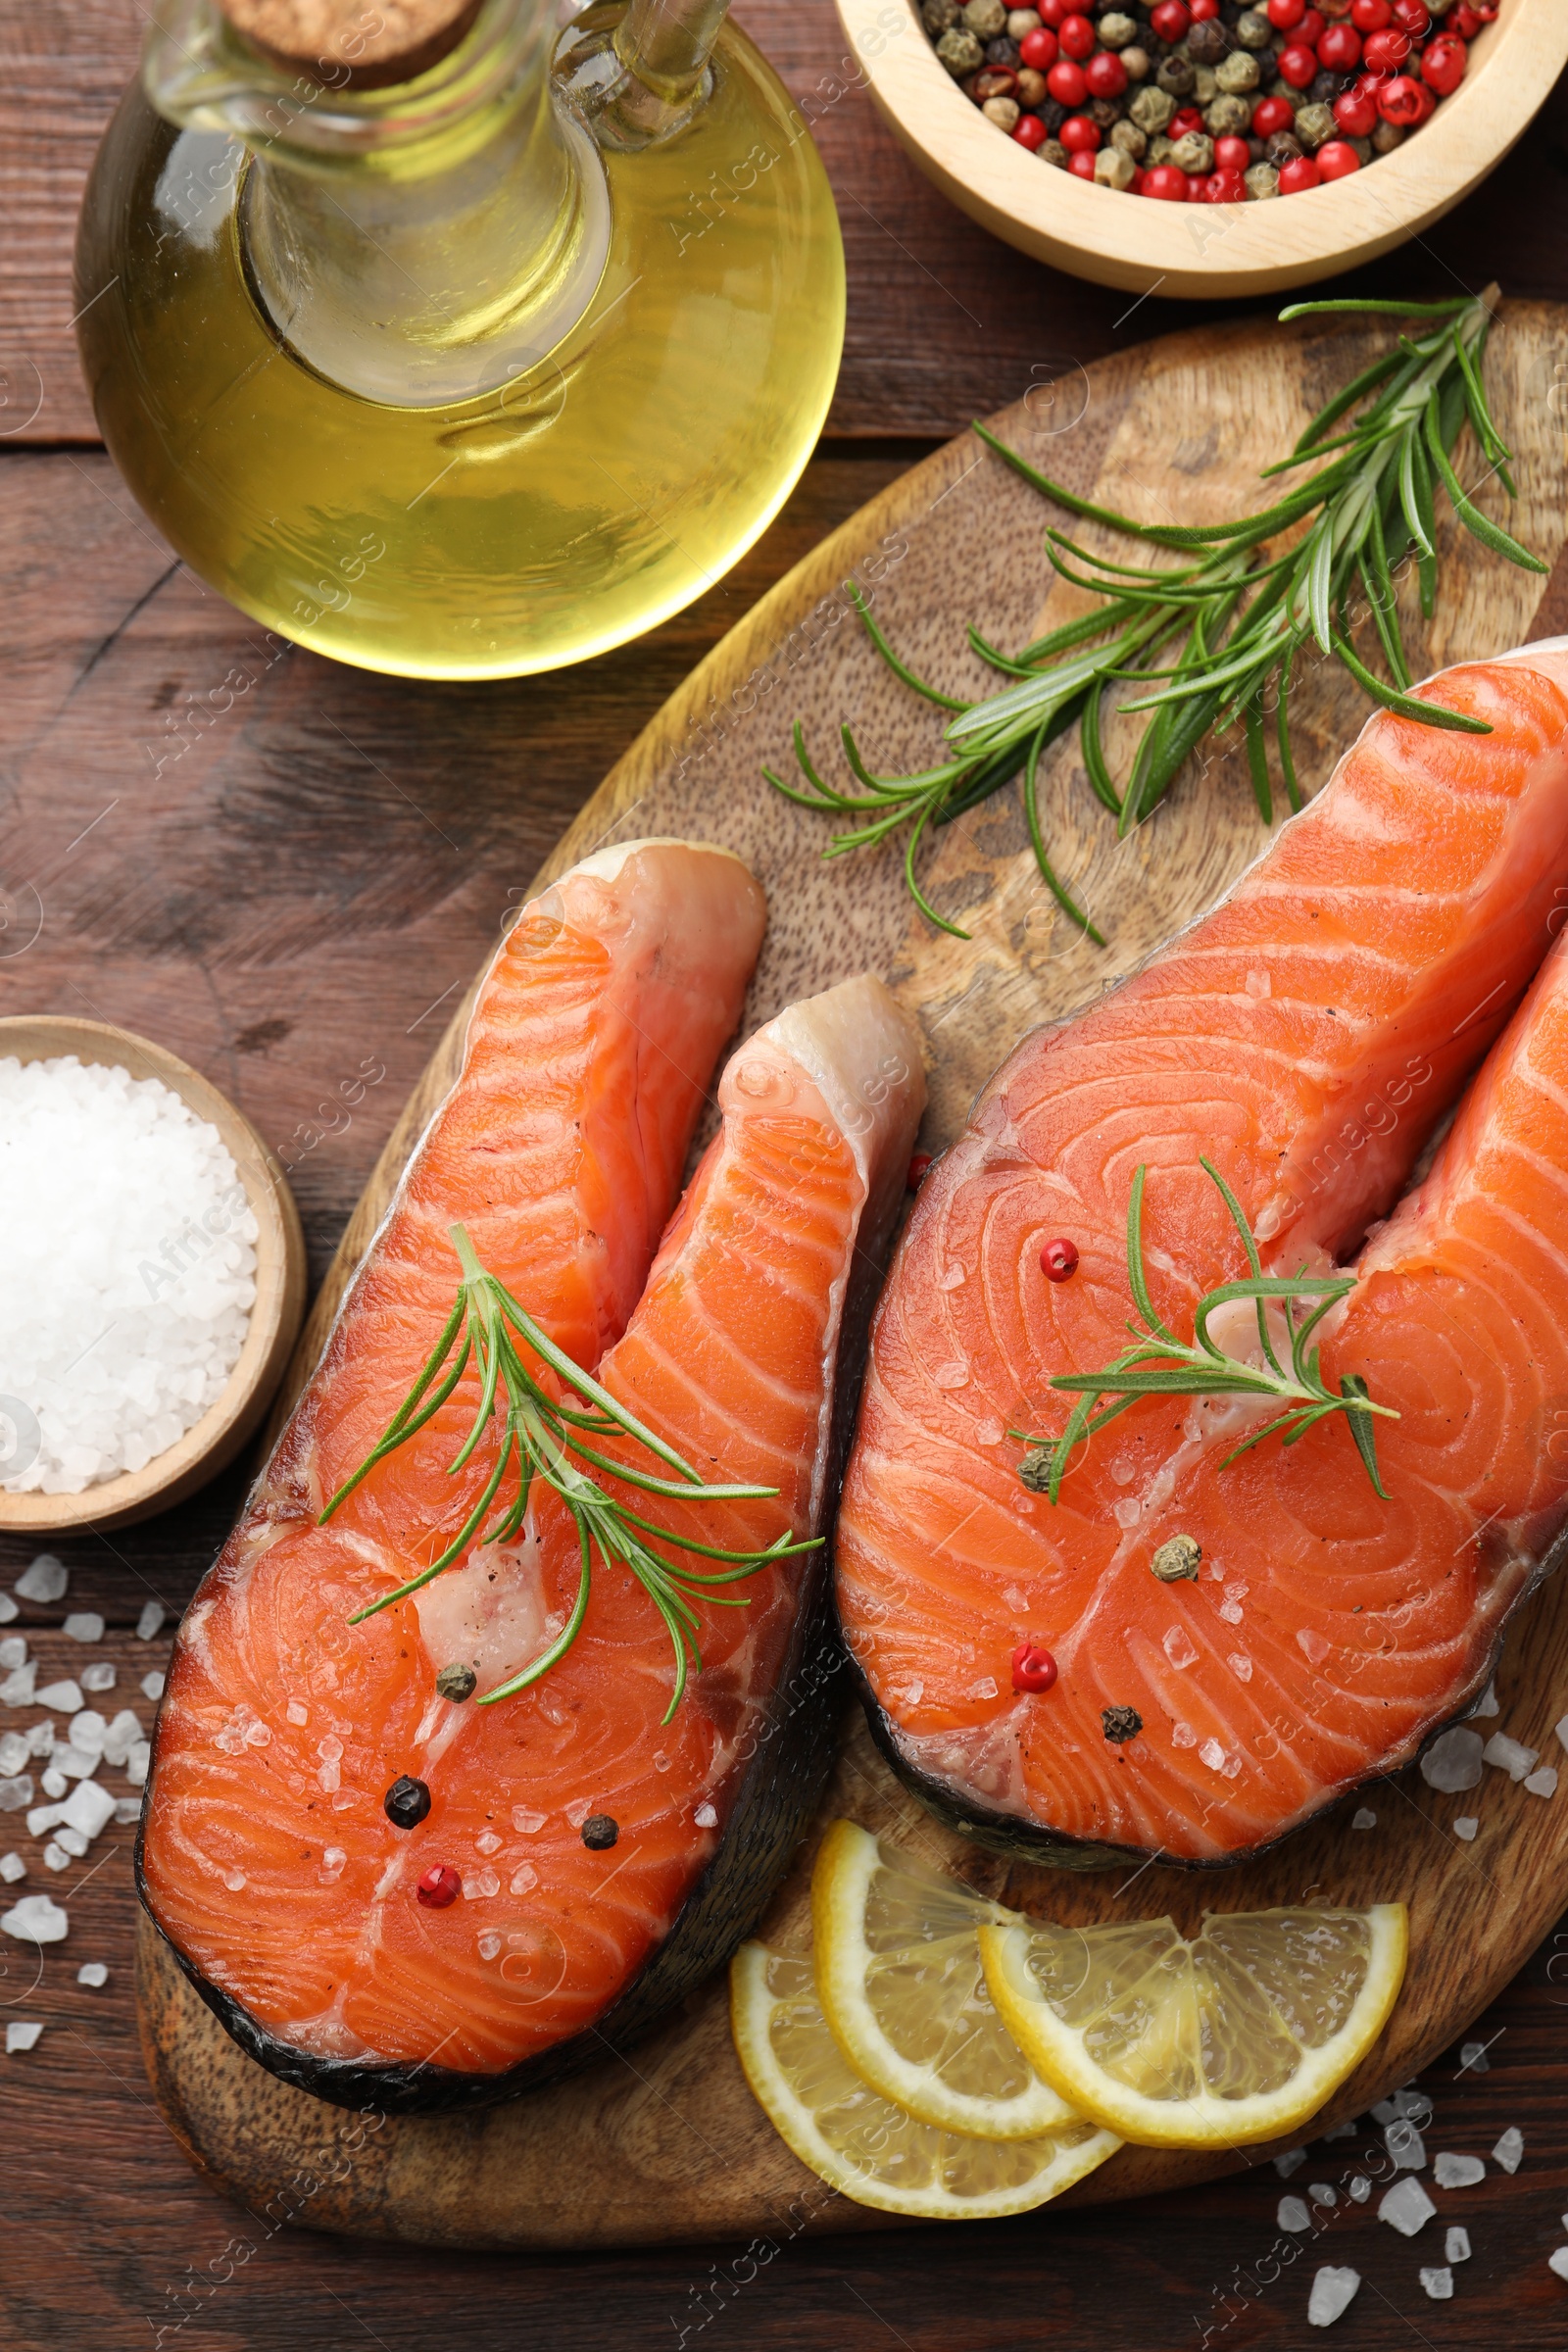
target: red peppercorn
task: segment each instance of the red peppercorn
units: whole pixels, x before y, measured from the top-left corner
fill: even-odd
[[[1095,156],[1087,150],[1069,154],[1067,169],[1074,175],[1087,180],[1093,181],[1095,177]]]
[[[918,1151],[911,1156],[906,1173],[906,1191],[916,1191],[933,1163],[933,1153]],[[1037,116],[1021,116],[1013,135],[1017,136],[1026,122],[1038,124],[1040,138],[1024,143],[1042,145],[1047,134],[1043,123]]]
[[[1282,96],[1268,96],[1259,100],[1252,110],[1251,129],[1254,136],[1265,139],[1281,131],[1289,131],[1295,120],[1295,110],[1290,101]]]
[[[1102,51],[1089,59],[1084,68],[1085,81],[1091,97],[1112,101],[1126,90],[1128,83],[1127,72],[1118,55],[1110,51]]]
[[[1049,1241],[1042,1249],[1040,1258],[1042,1269],[1052,1282],[1060,1283],[1070,1279],[1079,1264],[1079,1252],[1072,1241],[1063,1236]],[[1178,175],[1185,180],[1186,176],[1175,167],[1156,167],[1152,170],[1178,170]],[[1146,180],[1152,175],[1152,172],[1145,174]]]
[[[1068,16],[1062,22],[1057,34],[1062,55],[1081,64],[1093,55],[1098,45],[1098,37],[1093,24],[1087,17],[1078,14]]]
[[[1279,190],[1282,195],[1301,192],[1318,187],[1321,183],[1321,176],[1317,163],[1305,155],[1288,161],[1279,171]]]
[[[1340,74],[1353,73],[1361,62],[1362,37],[1352,25],[1341,23],[1327,27],[1317,45],[1319,64],[1323,70]]]
[[[1177,166],[1162,164],[1145,170],[1141,193],[1147,197],[1161,201],[1186,202],[1186,182],[1187,176]]]
[[[1368,35],[1363,46],[1363,63],[1367,69],[1380,74],[1399,73],[1409,58],[1411,46],[1409,35],[1394,25]]]
[[[1267,0],[1266,13],[1269,22],[1275,29],[1287,31],[1294,30],[1300,23],[1306,12],[1306,0]]]
[[[1203,185],[1203,200],[1214,203],[1239,203],[1249,200],[1243,170],[1235,166],[1215,170]]]
[[[442,1909],[450,1906],[463,1890],[459,1872],[450,1865],[437,1864],[431,1866],[416,1883],[416,1900],[422,1907]]]
[[[1251,164],[1250,146],[1246,138],[1235,135],[1223,135],[1215,140],[1215,170],[1220,172],[1231,172],[1245,173]]]
[[[1468,0],[1459,0],[1459,5],[1454,8],[1446,22],[1446,28],[1448,33],[1468,41],[1474,39],[1481,29],[1484,20],[1476,8],[1468,4]]]
[[[1087,85],[1081,66],[1063,59],[1052,68],[1047,74],[1047,84],[1052,98],[1064,107],[1075,108],[1083,104],[1087,96]]]
[[[1060,124],[1057,136],[1071,156],[1083,155],[1091,158],[1101,145],[1102,135],[1098,125],[1085,116],[1071,116]]]
[[[1378,98],[1379,111],[1385,121],[1402,128],[1412,128],[1425,119],[1427,107],[1422,84],[1409,74],[1398,74],[1381,85]]]
[[[1369,92],[1357,86],[1341,95],[1334,103],[1333,110],[1337,123],[1347,138],[1369,137],[1378,124],[1379,117],[1376,100]]]
[[[1037,115],[1021,114],[1010,135],[1015,141],[1031,152],[1037,152],[1043,145],[1048,135],[1045,124]],[[911,1161],[909,1175],[906,1179],[906,1189],[913,1191],[926,1170],[920,1168],[919,1175],[915,1175],[915,1162]],[[920,1159],[926,1155],[915,1155]]]
[[[1218,16],[1220,12],[1220,0],[1186,0],[1193,24],[1208,21]]]
[[[1391,0],[1393,23],[1414,39],[1423,39],[1431,28],[1431,16],[1424,0]]]
[[[1309,6],[1296,34],[1298,42],[1316,49],[1326,28],[1326,20],[1318,8]]]
[[[1023,66],[1047,74],[1056,61],[1058,46],[1056,35],[1044,25],[1027,32],[1020,44],[1020,58]]]
[[[1348,141],[1336,139],[1325,142],[1316,152],[1315,161],[1322,178],[1331,181],[1349,175],[1360,169],[1360,159],[1355,150]]]
[[[1011,1661],[1011,1680],[1014,1690],[1022,1692],[1042,1692],[1050,1690],[1057,1680],[1058,1668],[1051,1651],[1035,1641],[1026,1640],[1015,1648]]]
[[[1201,132],[1204,126],[1202,114],[1197,107],[1185,106],[1178,109],[1171,122],[1168,134],[1173,141],[1192,132]]]
[[[1352,0],[1350,15],[1351,21],[1356,29],[1363,34],[1384,29],[1392,20],[1392,8],[1389,0]]]
[[[1281,52],[1278,62],[1278,74],[1293,88],[1305,89],[1315,77],[1319,70],[1315,50],[1296,42]]]
[[[1173,44],[1182,40],[1190,29],[1192,19],[1184,0],[1161,0],[1151,13],[1151,26],[1159,39]]]
[[[1082,13],[1080,0],[1038,0],[1038,11],[1045,26],[1058,30],[1068,16]]]
[[[1463,79],[1469,60],[1463,41],[1450,36],[1441,36],[1428,45],[1421,58],[1421,74],[1426,84],[1440,97],[1449,96]]]

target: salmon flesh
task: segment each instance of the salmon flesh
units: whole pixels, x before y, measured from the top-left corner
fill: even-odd
[[[287,1427],[182,1625],[158,1726],[140,1856],[143,1899],[189,1975],[239,2042],[285,2080],[340,2103],[415,2112],[487,2103],[628,2040],[721,1959],[770,1893],[813,1797],[826,1754],[820,1553],[795,1552],[696,1603],[701,1664],[669,1721],[675,1663],[665,1623],[630,1570],[596,1558],[582,1628],[556,1666],[515,1696],[480,1703],[562,1633],[577,1596],[582,1555],[566,1505],[540,1483],[516,1541],[478,1546],[416,1592],[356,1625],[349,1620],[433,1561],[479,1495],[496,1457],[494,1433],[459,1476],[446,1470],[476,1415],[473,1370],[421,1434],[386,1457],[322,1526],[321,1508],[372,1446],[412,1387],[458,1295],[453,1222],[556,1344],[710,1482],[776,1488],[769,1499],[692,1504],[600,1479],[666,1534],[665,1557],[708,1568],[682,1542],[746,1551],[820,1533],[833,1481],[844,1357],[868,1305],[864,1273],[889,1236],[925,1093],[912,1027],[876,980],[858,979],[778,1015],[738,1051],[717,1091],[723,1123],[665,1230],[715,1058],[734,1028],[763,930],[762,895],[739,859],[700,845],[656,841],[592,857],[528,906],[496,957],[473,1011],[462,1073],[419,1146]],[[385,1800],[405,1777],[429,1790],[428,1813],[400,1828]],[[442,1697],[435,1678],[456,1663],[477,1678],[467,1700]],[[619,1436],[595,1440],[607,1457],[662,1470]],[[433,1906],[417,1890],[445,1870],[462,1889]]]
[[[1003,1847],[1039,1860],[1090,1863],[1135,1853],[1208,1865],[1251,1855],[1372,1775],[1393,1771],[1484,1690],[1507,1616],[1544,1571],[1568,1515],[1568,953],[1552,942],[1568,911],[1568,659],[1532,648],[1516,659],[1450,669],[1422,691],[1491,724],[1490,735],[1440,730],[1380,712],[1324,787],[1221,904],[1083,1015],[1026,1038],[982,1094],[965,1134],[926,1177],[879,1309],[836,1542],[837,1603],[879,1736],[898,1768],[940,1813]],[[1055,1439],[1075,1400],[1053,1377],[1104,1369],[1131,1344],[1127,1219],[1135,1170],[1147,1167],[1143,1236],[1153,1308],[1189,1344],[1200,1297],[1249,1273],[1242,1242],[1201,1157],[1233,1188],[1271,1276],[1354,1270],[1358,1284],[1319,1327],[1326,1385],[1355,1374],[1400,1418],[1375,1422],[1382,1500],[1338,1411],[1286,1447],[1275,1435],[1225,1461],[1274,1408],[1251,1396],[1144,1396],[1078,1450],[1054,1502],[1021,1483],[1022,1434]],[[1255,1305],[1233,1301],[1211,1327],[1231,1354],[1262,1364]],[[1015,1688],[1013,1660],[1025,1643],[1050,1652],[1055,1683]],[[1054,1239],[1077,1249],[1076,1272],[1048,1280],[1041,1252]],[[1462,1095],[1463,1106],[1420,1182],[1422,1156]]]

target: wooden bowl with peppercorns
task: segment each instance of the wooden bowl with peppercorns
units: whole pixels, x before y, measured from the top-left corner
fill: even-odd
[[[880,108],[916,163],[953,202],[1008,243],[1072,273],[1122,288],[1176,297],[1251,295],[1304,284],[1367,262],[1426,228],[1476,186],[1517,141],[1568,61],[1568,0],[836,0],[843,25]]]

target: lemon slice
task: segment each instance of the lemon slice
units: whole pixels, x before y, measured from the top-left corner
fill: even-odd
[[[731,1963],[731,2012],[735,2046],[753,2092],[787,2145],[817,2177],[858,2204],[932,2220],[999,2217],[1029,2210],[1047,2202],[1106,2159],[1119,2143],[1113,2134],[1082,2120],[1033,2139],[992,2140],[955,2133],[919,2121],[864,2083],[846,2061],[816,2000],[811,1964],[749,1941]]]
[[[1031,2063],[1074,2107],[1131,2142],[1153,2146],[1204,2147],[1263,2141],[1294,2131],[1313,2115],[1358,2063],[1385,2024],[1402,1982],[1407,1949],[1406,1911],[1399,1903],[1365,1910],[1285,1909],[1207,1917],[1197,1938],[1185,1940],[1168,1918],[1069,1930],[1034,1920],[981,1926],[977,1936],[992,1999]]]
[[[1075,2113],[1028,2065],[990,1999],[975,1933],[982,1924],[1007,1922],[1015,1916],[884,1844],[853,1822],[841,1819],[829,1827],[811,1878],[815,1989],[829,2027],[850,2064],[870,2086],[926,2124],[990,2139],[1032,2138],[1078,2119]]]

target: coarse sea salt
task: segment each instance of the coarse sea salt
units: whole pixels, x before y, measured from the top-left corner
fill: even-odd
[[[74,1494],[146,1464],[174,1445],[221,1395],[242,1348],[255,1297],[257,1224],[231,1155],[217,1131],[157,1079],[133,1080],[123,1067],[80,1063],[74,1056],[24,1062],[0,1057],[0,1228],[12,1243],[0,1278],[0,1392],[28,1407],[27,1460],[2,1483],[10,1493]],[[16,1588],[23,1598],[45,1597],[26,1589],[39,1561]]]
[[[1305,2203],[1297,2195],[1289,2194],[1280,2199],[1277,2211],[1277,2227],[1283,2230],[1294,2232],[1302,2232],[1312,2228],[1311,2215]]]
[[[87,1962],[78,1969],[76,1982],[81,1984],[93,1988],[100,1988],[108,1983],[109,1972],[106,1964],[99,1962]]]
[[[1498,1732],[1486,1744],[1483,1751],[1485,1761],[1495,1768],[1506,1771],[1513,1782],[1521,1782],[1538,1761],[1539,1751],[1527,1746],[1504,1734]]]
[[[1442,2151],[1437,2157],[1434,2166],[1434,2179],[1440,2187],[1450,2189],[1477,2185],[1485,2177],[1485,2163],[1472,2155]]]
[[[1483,1755],[1491,1752],[1478,1734],[1462,1726],[1443,1733],[1426,1750],[1420,1760],[1420,1774],[1428,1785],[1443,1792],[1455,1793],[1477,1786],[1482,1778]]]
[[[1471,2247],[1467,2230],[1462,2227],[1454,2226],[1447,2229],[1445,2239],[1445,2260],[1449,2264],[1470,2259]]]
[[[1568,2282],[1568,2245],[1555,2250],[1547,2259],[1547,2267],[1560,2278]]]
[[[1420,2283],[1429,2297],[1436,2300],[1451,2299],[1453,2292],[1452,2269],[1443,2266],[1421,2267],[1419,2274]]]
[[[15,1592],[19,1598],[41,1604],[49,1604],[63,1597],[69,1587],[70,1572],[56,1555],[45,1553],[36,1556],[17,1582]]]
[[[31,1941],[41,1944],[63,1940],[69,1932],[70,1915],[46,1894],[25,1896],[9,1911],[0,1916],[0,1930],[19,1940]]]
[[[1378,2205],[1378,2218],[1389,2224],[1401,2234],[1411,2236],[1416,2234],[1434,2215],[1436,2207],[1418,2179],[1410,2173],[1386,2191]]]
[[[105,1631],[105,1620],[99,1612],[85,1611],[68,1614],[62,1629],[66,1637],[84,1644],[95,1643],[102,1641]]]
[[[1313,2279],[1309,2295],[1307,2314],[1309,2326],[1327,2327],[1340,2318],[1353,2299],[1361,2283],[1360,2276],[1353,2268],[1325,2265],[1319,2269]]]
[[[1492,2152],[1494,2160],[1506,2172],[1511,2175],[1517,2172],[1522,2158],[1524,2144],[1522,2132],[1517,2127],[1511,2127],[1503,2132]]]
[[[7,2023],[5,2044],[7,2055],[27,2051],[35,2046],[44,2030],[42,2022],[14,2020]]]

